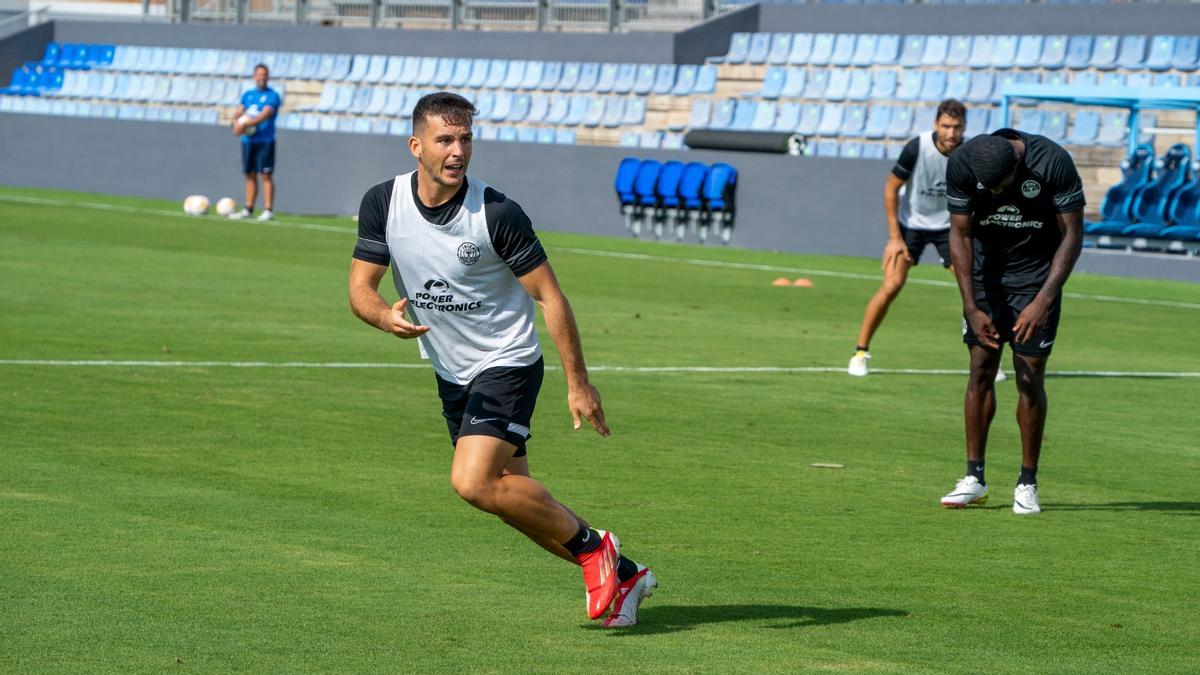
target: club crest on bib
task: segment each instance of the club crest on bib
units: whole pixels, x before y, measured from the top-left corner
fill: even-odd
[[[468,266],[473,265],[479,261],[481,255],[478,246],[471,242],[464,242],[457,248],[457,256],[461,263]]]
[[[1021,187],[1021,191],[1024,197],[1031,199],[1039,195],[1041,191],[1041,186],[1036,180],[1026,180]]]

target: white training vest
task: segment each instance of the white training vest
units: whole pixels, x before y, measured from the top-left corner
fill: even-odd
[[[919,143],[919,152],[915,166],[901,196],[899,216],[900,222],[909,229],[935,231],[948,229],[950,225],[946,194],[946,173],[948,158],[938,150],[933,139],[933,131],[927,131],[918,135]]]
[[[444,227],[428,222],[415,206],[410,173],[396,177],[387,220],[386,236],[395,286],[399,296],[409,298],[409,313],[415,324],[431,326],[431,330],[418,339],[422,357],[430,359],[436,374],[453,384],[467,384],[486,368],[533,365],[542,355],[534,321],[535,304],[506,263],[495,251],[485,216],[484,195],[487,184],[468,176],[468,190],[458,214]]]

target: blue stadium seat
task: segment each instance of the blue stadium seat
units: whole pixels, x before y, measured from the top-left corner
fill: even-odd
[[[515,142],[517,139],[517,133],[515,127],[508,125],[502,125],[498,127],[498,133],[497,140],[503,142]]]
[[[1002,69],[1006,69],[1014,67],[1017,53],[1018,39],[1017,35],[1001,35],[996,37],[992,54],[992,67]]]
[[[1177,144],[1170,147],[1161,159],[1155,165],[1155,176],[1134,197],[1130,211],[1131,219],[1133,223],[1122,228],[1119,234],[1123,236],[1140,237],[1153,237],[1170,224],[1168,218],[1175,193],[1187,182],[1191,179],[1191,155],[1189,145]]]
[[[900,65],[906,67],[917,67],[921,65],[926,38],[922,35],[909,35],[904,37],[901,49],[899,60]]]
[[[749,33],[738,32],[731,36],[730,48],[724,58],[724,63],[735,64],[740,64],[745,63],[750,48],[751,36]]]
[[[525,121],[532,123],[539,123],[544,121],[548,115],[550,104],[550,96],[543,94],[535,93],[530,96],[530,101],[529,108],[525,116]]]
[[[351,67],[343,77],[335,78],[355,83],[361,82],[365,77],[370,60],[370,56],[365,55],[352,56]]]
[[[929,106],[924,106],[916,109],[913,115],[913,127],[914,133],[917,133],[933,129],[935,120],[936,108]]]
[[[840,145],[840,152],[839,156],[843,158],[854,159],[862,158],[863,148],[863,144],[858,141],[843,141]]]
[[[1064,143],[1067,137],[1068,113],[1061,111],[1046,111],[1043,122],[1042,135],[1058,143]]]
[[[735,110],[735,100],[726,98],[717,102],[713,109],[712,115],[709,122],[710,128],[717,129],[729,129],[733,121]]]
[[[546,65],[545,62],[538,60],[531,60],[526,65],[523,78],[520,84],[520,89],[530,90],[537,89],[542,83]]]
[[[1040,35],[1023,35],[1019,37],[1014,60],[1014,66],[1025,69],[1039,67],[1043,65],[1042,58],[1042,54],[1044,50],[1044,37]]]
[[[884,100],[894,98],[896,89],[898,76],[896,71],[892,70],[877,70],[874,75],[871,92],[871,98],[879,100]]]
[[[774,99],[779,97],[783,89],[787,75],[786,70],[782,67],[772,66],[767,68],[764,78],[762,89],[758,92],[758,96],[767,99]]]
[[[374,88],[367,86],[361,86],[356,89],[350,112],[361,114],[365,112],[370,102],[372,90]]]
[[[766,63],[774,65],[783,65],[787,63],[791,47],[792,37],[790,33],[776,33],[771,36],[770,50],[769,48]]]
[[[619,65],[614,63],[606,63],[601,65],[596,83],[593,90],[597,93],[606,94],[612,92],[617,80],[619,69]]]
[[[58,65],[62,52],[62,46],[56,42],[49,42],[46,46],[42,60],[43,63],[50,65]]]
[[[797,103],[781,103],[778,105],[777,116],[773,127],[775,131],[790,133],[795,132],[799,126],[801,106]]]
[[[528,143],[537,143],[537,129],[530,127],[518,127],[516,131],[517,137],[517,142]]]
[[[828,87],[830,76],[829,70],[823,69],[815,69],[810,72],[805,88],[804,97],[810,99],[820,99],[825,96],[825,92]]]
[[[674,86],[671,91],[672,94],[678,96],[686,96],[691,94],[696,82],[697,70],[697,66],[689,64],[679,64]]]
[[[1134,70],[1144,68],[1148,41],[1146,36],[1138,35],[1127,35],[1122,38],[1117,63],[1121,68]]]
[[[626,125],[639,126],[644,125],[647,105],[647,99],[642,97],[636,97],[626,100],[623,114],[621,120],[621,124]]]
[[[842,126],[845,110],[844,105],[833,103],[827,103],[822,106],[821,111],[821,119],[817,131],[818,135],[825,136],[837,136],[840,132]]]
[[[586,111],[582,120],[582,124],[587,127],[598,127],[604,119],[606,107],[606,97],[591,95],[582,97],[586,103]],[[567,120],[569,124],[572,118],[569,116]]]
[[[689,218],[693,223],[698,220],[699,214],[704,206],[702,195],[702,189],[708,177],[709,169],[706,165],[698,162],[690,162],[685,165],[678,187],[678,193],[682,207],[689,212]]]
[[[774,128],[777,109],[776,103],[772,101],[760,101],[754,107],[754,115],[749,124],[748,129],[758,131],[769,131]],[[739,106],[738,115],[742,114],[741,107],[744,103],[744,100]],[[735,115],[735,128],[739,128],[737,125],[737,115]]]
[[[926,38],[923,53],[921,59],[921,65],[928,66],[941,66],[945,64],[949,53],[950,40],[949,36],[943,35],[931,35]]]
[[[1128,112],[1124,111],[1105,112],[1101,118],[1099,130],[1097,136],[1097,144],[1104,146],[1117,147],[1125,145],[1128,129]]]
[[[1068,72],[1060,70],[1048,72],[1043,76],[1042,84],[1052,85],[1061,87],[1068,83]]]
[[[579,79],[581,71],[581,65],[577,62],[568,62],[563,65],[561,75],[557,84],[553,89],[565,92],[574,91]]]
[[[431,57],[422,57],[418,62],[417,72],[413,81],[414,84],[421,86],[427,86],[433,83],[438,71],[438,67],[439,59]]]
[[[575,145],[577,136],[574,129],[558,129],[555,133],[555,143],[562,145]]]
[[[454,89],[466,88],[471,80],[474,60],[463,58],[461,59],[453,59],[452,72],[447,84]],[[395,57],[389,57],[381,82],[386,83],[393,82],[395,77],[389,77],[390,72],[394,69],[393,61],[398,60],[402,66],[403,62]]]
[[[726,242],[730,241],[728,229],[732,226],[734,207],[734,197],[737,181],[737,170],[727,163],[714,163],[710,168],[701,189],[701,196],[705,203],[706,209],[711,215],[720,212],[722,216],[719,223],[714,219],[713,226],[726,228],[722,236]]]
[[[881,160],[885,158],[885,145],[881,143],[864,143],[861,157],[865,159],[874,159]]]
[[[751,37],[746,57],[746,63],[760,65],[765,63],[770,47],[771,33],[753,33]]]
[[[971,68],[987,68],[992,66],[996,41],[996,37],[991,35],[980,35],[974,37],[972,49],[967,65]]]
[[[924,77],[919,95],[919,100],[930,101],[938,101],[942,100],[946,89],[948,77],[946,71],[940,70],[931,70],[926,72]]]
[[[537,137],[536,142],[540,144],[553,144],[555,141],[555,130],[551,127],[541,127],[537,129]]]
[[[709,65],[705,65],[700,67],[697,73],[696,82],[692,92],[694,94],[711,94],[715,92],[717,79],[717,67]]]
[[[614,96],[610,96],[605,99],[601,122],[605,128],[613,128],[620,126],[622,118],[624,114],[624,108],[625,98]],[[592,125],[585,118],[585,124]]]
[[[1075,72],[1071,78],[1070,83],[1074,85],[1083,86],[1094,86],[1098,85],[1099,80],[1096,73],[1089,71]]]
[[[887,137],[895,140],[906,139],[913,134],[913,108],[901,106],[893,107],[892,113],[887,132]]]
[[[957,68],[965,67],[968,65],[973,44],[973,37],[966,35],[951,36],[948,47],[944,63],[947,66]]]
[[[580,92],[590,92],[594,90],[598,82],[601,64],[592,62],[585,62],[580,65],[579,75],[573,91]],[[564,81],[566,81],[566,74],[564,74]],[[560,90],[562,90],[562,84],[560,84]]]
[[[570,107],[573,103],[575,96],[557,96],[552,98],[544,121],[549,124],[560,124],[564,123],[568,116]]]
[[[420,69],[421,57],[402,57],[400,71],[396,77],[396,83],[404,85],[414,84]],[[480,59],[472,63],[472,79],[468,81],[468,86],[475,88],[483,87],[487,79],[491,61],[484,59]],[[316,79],[325,79],[320,77],[320,69]],[[480,72],[475,69],[481,67]]]
[[[972,78],[972,72],[963,70],[954,70],[949,73],[944,94],[945,98],[963,101],[967,99]]]
[[[526,60],[513,60],[509,62],[505,78],[501,86],[506,89],[512,90],[520,88],[524,80],[524,76],[528,63]]]
[[[637,65],[633,64],[621,64],[618,66],[617,77],[612,89],[613,93],[622,94],[629,94],[633,89],[637,73]]]
[[[968,115],[968,121],[964,136],[971,137],[987,133],[993,130],[993,125],[991,122],[992,110],[988,108],[973,108]],[[1044,115],[1039,111],[1035,116],[1029,118],[1030,124],[1037,124],[1040,131]],[[1033,113],[1027,112],[1026,115],[1030,115]]]
[[[785,82],[780,92],[780,97],[787,98],[798,98],[803,96],[807,81],[807,70],[803,68],[793,67],[787,69]]]
[[[482,121],[490,119],[495,106],[496,92],[489,90],[484,90],[477,93],[474,98],[473,102],[478,112],[475,118]],[[407,93],[406,102],[406,107],[410,112],[420,92],[415,90],[411,90]]]
[[[656,221],[660,222],[665,219],[667,229],[675,229],[678,237],[682,238],[683,232],[677,229],[677,220],[682,203],[679,191],[685,168],[684,163],[677,160],[673,160],[663,163],[655,189],[659,211],[656,215]],[[656,227],[656,235],[661,236],[662,230]],[[660,137],[654,147],[661,143]]]
[[[800,134],[807,136],[812,136],[816,135],[821,122],[822,109],[820,105],[816,104],[806,104],[801,106],[800,121],[796,130]]]
[[[850,33],[842,33],[836,35],[834,42],[833,50],[830,59],[830,65],[834,66],[845,67],[851,65],[854,55],[857,35]]]
[[[812,51],[814,40],[813,34],[809,33],[799,33],[792,36],[791,48],[788,57],[788,63],[795,65],[807,65]]]
[[[846,93],[846,99],[854,101],[865,101],[870,98],[871,90],[871,75],[870,71],[863,69],[855,69],[851,74],[849,86]]]
[[[485,87],[491,89],[498,89],[502,87],[506,78],[509,64],[507,60],[501,59],[492,59],[489,64],[489,68],[487,77],[484,83]]]
[[[363,79],[366,82],[373,84],[379,83],[382,79],[388,64],[388,57],[380,55],[372,55],[369,60],[367,70]],[[449,69],[445,79],[442,83],[442,86],[449,83],[450,76],[453,70],[453,60],[448,63]],[[282,60],[284,55],[280,55]]]
[[[676,74],[679,67],[675,64],[660,64],[657,69],[651,91],[655,94],[662,95],[666,95],[671,93],[676,81]]]
[[[887,105],[872,105],[869,110],[863,132],[863,136],[870,139],[883,139],[887,134],[892,115],[892,107]]]
[[[823,66],[828,66],[833,53],[835,38],[833,33],[819,33],[814,36],[810,55],[809,56],[808,63],[812,65]]]
[[[1105,72],[1101,74],[1100,86],[1120,87],[1126,85],[1126,75],[1118,72]]]
[[[1174,224],[1161,230],[1158,235],[1164,238],[1195,242],[1200,242],[1200,168],[1193,162],[1192,169],[1192,178],[1177,190],[1169,214],[1169,221]]]
[[[875,53],[878,47],[879,36],[875,34],[861,34],[858,38],[851,64],[857,67],[868,67],[874,64]]]
[[[924,77],[924,72],[919,70],[907,69],[902,74],[895,95],[896,100],[909,101],[915,100],[919,97]]]
[[[653,64],[642,64],[635,67],[634,76],[632,86],[632,93],[643,96],[648,95],[654,87],[655,79],[657,75],[657,66]]]
[[[508,122],[521,122],[527,120],[531,107],[531,96],[528,94],[515,94],[512,99],[510,110],[506,118]]]
[[[1176,70],[1191,71],[1197,69],[1197,61],[1200,56],[1200,37],[1190,36],[1181,36],[1176,39],[1174,52],[1171,61],[1171,68]]]
[[[860,137],[864,135],[865,125],[867,114],[866,106],[862,105],[849,105],[845,107],[840,133],[842,136],[853,137]]]
[[[1147,71],[1143,73],[1131,73],[1125,76],[1125,85],[1129,87],[1150,87],[1153,83],[1153,75]]]
[[[1145,60],[1145,67],[1155,71],[1163,71],[1171,68],[1176,46],[1176,37],[1160,35],[1154,37],[1150,43],[1149,52]]]
[[[454,76],[456,64],[458,59],[448,57],[437,59],[433,75],[431,79],[431,84],[437,88],[444,88],[448,86]],[[370,81],[369,73],[366,80]],[[374,58],[372,62],[374,64]]]
[[[662,163],[656,160],[651,159],[642,161],[638,169],[634,183],[634,192],[636,196],[636,206],[644,208],[656,206],[658,201],[656,189],[658,181],[662,168]]]
[[[1117,67],[1117,59],[1119,51],[1119,40],[1117,36],[1111,35],[1106,35],[1102,36],[1097,36],[1093,44],[1092,54],[1089,63],[1091,67],[1103,70],[1109,70]]]
[[[840,148],[837,140],[822,140],[815,143],[816,156],[823,157],[838,157]]]
[[[874,59],[874,63],[881,66],[894,65],[898,62],[900,53],[901,39],[899,35],[881,35],[878,40],[877,47]]]
[[[840,101],[845,99],[848,90],[850,77],[850,71],[843,68],[837,68],[829,71],[829,80],[825,90],[825,98],[835,101]]]
[[[406,107],[406,94],[404,90],[396,88],[388,88],[386,98],[382,114],[389,116],[396,117],[407,115],[411,115],[411,108]]]
[[[564,63],[556,61],[551,61],[544,64],[540,81],[533,87],[543,91],[552,91],[557,88],[562,78]]]
[[[1100,113],[1093,111],[1081,111],[1076,113],[1073,125],[1067,142],[1074,145],[1092,145],[1097,142],[1100,126]]]

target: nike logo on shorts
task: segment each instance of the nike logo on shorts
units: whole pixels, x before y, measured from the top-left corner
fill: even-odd
[[[1043,340],[1039,343],[1040,348],[1047,348],[1053,345],[1054,341],[1052,340],[1048,342]]]
[[[473,424],[479,424],[492,421],[499,421],[499,418],[486,418],[482,419],[472,416],[470,423]]]

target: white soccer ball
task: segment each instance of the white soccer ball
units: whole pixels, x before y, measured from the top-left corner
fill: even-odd
[[[183,203],[183,209],[185,213],[195,216],[205,215],[208,211],[210,202],[208,198],[202,195],[191,195],[186,197]]]
[[[219,200],[216,204],[215,209],[217,214],[221,216],[227,216],[233,213],[237,210],[237,204],[233,198],[226,197]]]
[[[242,128],[241,134],[247,136],[255,134],[257,129],[256,125],[247,125],[253,118],[248,115],[243,115],[237,119],[239,125],[243,125]]]

